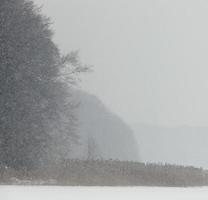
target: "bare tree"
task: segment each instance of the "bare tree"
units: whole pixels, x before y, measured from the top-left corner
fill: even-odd
[[[88,145],[87,148],[87,152],[88,150],[87,155],[87,160],[94,160],[99,159],[101,158],[99,154],[99,149],[98,145],[97,145],[95,140],[92,136],[88,136],[87,145]]]

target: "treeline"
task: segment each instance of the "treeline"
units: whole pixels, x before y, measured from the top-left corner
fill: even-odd
[[[0,3],[0,163],[17,170],[23,168],[29,170],[41,167],[52,161],[56,163],[66,158],[70,148],[70,144],[77,140],[76,131],[76,114],[74,108],[77,103],[71,100],[70,87],[76,82],[77,74],[87,70],[87,67],[81,65],[77,53],[73,52],[67,55],[62,55],[57,46],[53,41],[53,32],[50,27],[51,23],[49,19],[40,13],[40,8],[36,7],[32,1],[28,0],[1,0]]]
[[[64,162],[60,165],[53,165],[43,171],[32,171],[28,172],[24,171],[14,171],[13,169],[5,168],[1,168],[0,173],[0,182],[3,184],[20,184],[55,185],[78,186],[149,186],[182,187],[208,186],[208,171],[198,168],[181,166],[156,164],[148,164],[132,162],[116,161],[111,160],[107,161],[98,160],[92,161],[69,160]]]

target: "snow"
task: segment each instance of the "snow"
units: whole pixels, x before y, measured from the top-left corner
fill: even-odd
[[[86,199],[93,200],[105,200],[112,199],[117,200],[115,199],[124,200],[128,199],[137,200],[139,199],[144,200],[151,200],[155,199],[164,200],[208,200],[208,187],[196,188],[168,188],[146,187],[127,187],[123,188],[119,187],[74,187],[42,187],[30,186],[32,187],[24,186],[0,186],[0,196],[2,200],[72,200]]]

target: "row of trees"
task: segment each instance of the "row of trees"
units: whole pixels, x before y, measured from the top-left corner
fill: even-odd
[[[148,164],[132,162],[111,160],[65,160],[61,163],[52,165],[45,171],[27,171],[27,174],[23,171],[6,168],[0,168],[0,184],[21,184],[25,185],[29,184],[50,185],[83,186],[150,186],[173,187],[191,187],[208,186],[208,171],[199,168],[180,166],[165,164]]]
[[[36,168],[44,165],[49,162],[57,162],[67,156],[71,142],[76,140],[76,122],[75,117],[74,104],[71,99],[70,90],[71,84],[75,83],[77,74],[87,70],[87,67],[81,65],[78,58],[77,53],[72,53],[66,56],[61,55],[59,50],[52,40],[53,33],[50,27],[50,20],[40,13],[40,9],[36,7],[32,1],[28,0],[1,0],[0,3],[0,160],[1,164],[17,169],[21,168],[30,169]]]

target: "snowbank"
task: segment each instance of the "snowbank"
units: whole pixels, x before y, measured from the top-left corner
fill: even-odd
[[[154,199],[165,200],[207,200],[208,196],[208,188],[188,188],[184,189],[176,188],[156,188],[139,187],[119,188],[95,187],[97,188],[79,187],[22,187],[0,186],[0,195],[2,200],[72,200],[76,199],[77,200],[81,199],[86,200],[88,199],[93,200],[100,200],[115,199],[124,200],[128,199],[135,200],[141,199],[142,200],[156,200]]]

